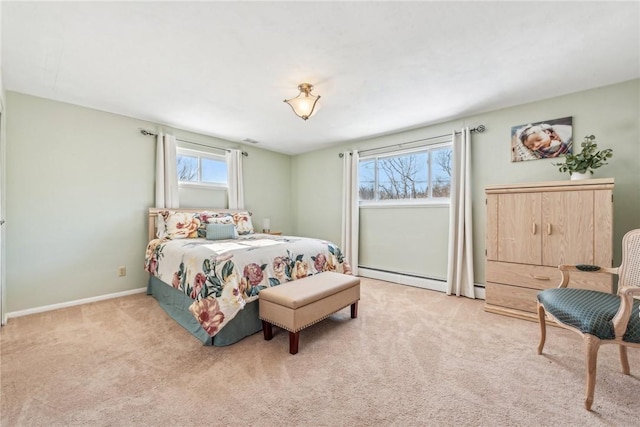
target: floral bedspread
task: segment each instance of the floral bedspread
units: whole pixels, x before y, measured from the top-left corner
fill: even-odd
[[[145,259],[145,270],[169,285],[183,292],[194,300],[189,309],[208,334],[213,337],[249,302],[256,300],[261,289],[298,279],[324,271],[335,271],[351,275],[351,269],[339,248],[331,242],[309,238],[252,234],[238,239],[213,241],[200,238],[190,239],[154,239],[148,244]]]

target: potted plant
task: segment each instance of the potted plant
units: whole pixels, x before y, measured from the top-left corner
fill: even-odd
[[[566,154],[564,163],[554,163],[555,166],[559,166],[559,171],[564,173],[568,171],[572,180],[585,179],[589,178],[592,173],[593,175],[593,170],[607,164],[605,160],[612,157],[612,149],[597,150],[597,144],[595,141],[596,137],[593,135],[588,135],[581,144],[582,150],[579,154]]]

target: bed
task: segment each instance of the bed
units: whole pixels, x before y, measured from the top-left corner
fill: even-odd
[[[148,213],[149,239],[145,255],[145,269],[149,274],[147,293],[155,297],[165,312],[205,345],[224,346],[232,344],[261,330],[262,325],[258,315],[258,299],[260,290],[286,282],[294,281],[324,271],[333,271],[351,275],[351,270],[339,247],[332,242],[319,239],[258,233],[253,230],[250,212],[239,210],[213,209],[165,209],[151,208]]]

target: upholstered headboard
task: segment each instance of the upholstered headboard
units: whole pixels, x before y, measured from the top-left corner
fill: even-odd
[[[204,212],[212,212],[229,213],[246,212],[246,210],[213,208],[149,208],[148,215],[148,240],[150,241],[156,238],[156,221],[158,216],[158,212],[166,211],[191,213]]]

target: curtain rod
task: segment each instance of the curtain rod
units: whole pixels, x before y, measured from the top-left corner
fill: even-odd
[[[216,149],[229,152],[232,150],[228,148],[223,148],[209,145],[195,142],[176,138],[177,141],[200,146],[210,148]],[[146,136],[158,136],[155,133],[148,131],[144,129],[140,129],[141,134],[145,135]],[[242,151],[242,155],[244,156],[248,156],[248,152]]]
[[[440,138],[452,135],[450,134],[443,134],[445,135],[440,135],[421,139],[395,144],[374,148],[363,150],[358,153],[362,153],[370,151],[374,151],[397,146],[399,148],[406,144],[410,144],[418,142],[431,140]],[[476,133],[474,132],[480,133],[484,132],[486,129],[484,125],[480,125],[475,128],[469,130],[472,133]],[[341,152],[337,155],[341,158],[344,158],[344,153]],[[455,132],[455,134],[459,134],[462,132]]]

